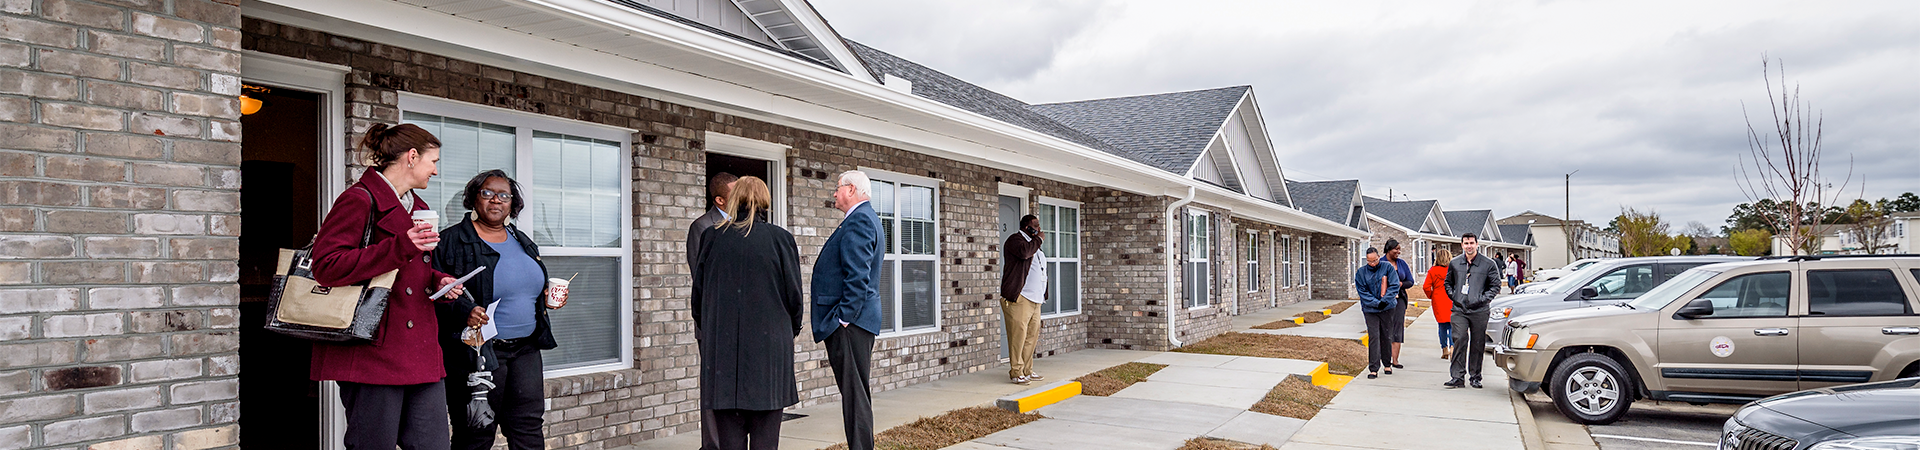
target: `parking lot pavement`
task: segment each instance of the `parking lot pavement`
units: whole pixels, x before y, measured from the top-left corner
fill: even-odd
[[[1610,425],[1589,425],[1588,430],[1594,441],[1604,450],[1672,449],[1679,448],[1714,448],[1724,422],[1738,410],[1739,405],[1722,405],[1716,404],[1697,406],[1684,403],[1641,401],[1632,405],[1624,418]]]

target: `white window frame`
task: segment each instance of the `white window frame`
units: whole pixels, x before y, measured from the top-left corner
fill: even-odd
[[[941,332],[944,325],[944,293],[940,287],[944,271],[939,258],[943,247],[941,236],[942,180],[934,178],[906,174],[867,167],[858,168],[873,181],[885,181],[896,185],[905,184],[932,188],[933,251],[929,255],[883,254],[883,265],[899,261],[931,261],[933,269],[932,287],[934,322],[932,326],[905,330],[898,326],[892,331],[879,334],[876,338],[889,338]],[[895,317],[887,317],[882,320],[900,322],[904,309],[899,303],[904,293],[901,289],[902,271],[896,269],[893,290],[895,298],[881,300],[896,302],[893,310]],[[898,241],[902,233],[896,230],[891,234],[895,241],[893,247],[897,249],[902,248]],[[894,198],[896,203],[896,228],[901,222],[897,217],[900,190],[896,190]],[[883,236],[889,235],[883,230]],[[876,280],[880,274],[875,274]]]
[[[1197,280],[1207,287],[1207,295],[1202,295],[1197,299],[1191,297],[1192,287],[1188,286],[1185,301],[1188,310],[1196,310],[1212,307],[1211,297],[1214,293],[1213,279],[1214,261],[1212,251],[1219,237],[1212,234],[1215,225],[1212,211],[1198,208],[1189,208],[1184,220],[1187,220],[1186,235],[1182,237],[1191,247],[1195,232],[1201,233],[1206,239],[1206,245],[1199,249],[1189,248],[1187,253],[1189,258],[1184,263],[1207,263],[1207,270],[1199,272],[1205,276],[1205,280]],[[1192,226],[1192,222],[1195,217],[1202,217],[1208,222],[1197,230]],[[1183,272],[1187,265],[1183,264]]]
[[[1311,274],[1310,253],[1310,236],[1300,236],[1295,238],[1297,243],[1296,251],[1299,252],[1298,257],[1301,276],[1296,286],[1305,288],[1310,285]]]
[[[707,131],[705,151],[747,158],[771,161],[773,166],[769,172],[770,180],[764,180],[769,187],[772,200],[772,223],[783,227],[787,226],[788,196],[788,145]]]
[[[1247,293],[1256,293],[1260,292],[1261,283],[1259,277],[1260,273],[1259,266],[1259,257],[1260,253],[1259,248],[1260,236],[1257,231],[1250,230],[1246,232],[1247,237],[1246,258],[1245,256],[1246,268]]]
[[[1044,196],[1037,196],[1038,205],[1051,206],[1057,208],[1070,208],[1075,210],[1074,237],[1077,250],[1075,257],[1069,258],[1060,257],[1053,254],[1048,254],[1045,262],[1051,263],[1064,262],[1075,262],[1076,295],[1077,303],[1076,309],[1069,311],[1059,311],[1050,314],[1042,313],[1042,319],[1080,315],[1085,310],[1084,265],[1084,231],[1081,227],[1080,217],[1084,211],[1081,202]],[[1049,284],[1057,283],[1057,278],[1060,274],[1048,267]],[[1050,291],[1054,286],[1049,286]]]
[[[516,135],[515,152],[517,174],[531,173],[533,162],[533,133],[537,131],[620,142],[620,163],[625,167],[632,167],[631,139],[634,130],[531,113],[400,92],[398,106],[402,114],[413,112],[514,127]],[[621,232],[621,247],[612,248],[542,247],[542,256],[614,257],[619,259],[620,285],[616,308],[620,311],[619,323],[624,325],[625,332],[620,333],[619,361],[591,365],[543,370],[543,376],[548,379],[634,368],[633,268],[632,176],[621,176],[620,216],[626,223]]]

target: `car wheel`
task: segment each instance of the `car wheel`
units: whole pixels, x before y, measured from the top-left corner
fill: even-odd
[[[1562,362],[1550,379],[1551,395],[1556,406],[1567,418],[1582,424],[1609,424],[1623,417],[1632,402],[1630,383],[1619,363],[1604,355],[1593,353],[1579,353]]]

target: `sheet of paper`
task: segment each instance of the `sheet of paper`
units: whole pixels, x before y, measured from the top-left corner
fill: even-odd
[[[451,291],[454,286],[457,286],[469,280],[487,268],[486,266],[481,266],[474,269],[466,275],[455,280],[454,282],[444,286],[430,296],[429,299],[437,300],[446,295]]]
[[[501,302],[497,301],[487,306],[485,313],[488,318],[488,322],[481,326],[480,330],[482,334],[483,340],[491,340],[498,334],[496,326],[492,319],[496,317],[497,309]]]

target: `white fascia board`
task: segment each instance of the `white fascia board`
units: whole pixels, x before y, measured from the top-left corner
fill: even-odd
[[[1414,232],[1409,234],[1409,238],[1413,238],[1424,239],[1430,241],[1450,243],[1462,243],[1461,237],[1427,233]]]
[[[1376,215],[1370,212],[1366,212],[1366,218],[1388,226],[1394,229],[1399,230],[1408,235],[1421,234],[1417,231],[1406,227],[1392,221]]]
[[[539,7],[562,3],[579,8],[552,10],[587,21],[605,23],[617,16],[622,21],[610,25],[654,42],[678,45],[685,49],[821,87],[847,93],[849,97],[965,125],[981,135],[945,133],[798,100],[793,97],[602,52],[394,2],[370,0],[244,0],[243,13],[247,16],[529,72],[602,88],[643,94],[665,100],[780,124],[896,146],[906,150],[1043,177],[1145,193],[1168,192],[1197,183],[1159,169],[907,93],[902,93],[837,72],[650,15],[589,0],[506,0]],[[1011,138],[1038,148],[1063,154],[1058,158],[1042,158],[980,141],[987,138]],[[486,43],[484,50],[454,42]],[[1086,167],[1065,167],[1062,162],[1084,162]],[[645,80],[645,85],[626,80]]]
[[[1198,196],[1194,202],[1230,210],[1235,217],[1245,218],[1270,224],[1353,238],[1365,238],[1368,233],[1295,209],[1221,188],[1217,186],[1203,184],[1198,190]]]
[[[867,68],[847,46],[842,38],[809,3],[803,0],[779,0],[780,3],[796,21],[808,31],[820,45],[830,53],[850,73],[867,81],[878,83],[880,82],[876,75],[868,71]]]

